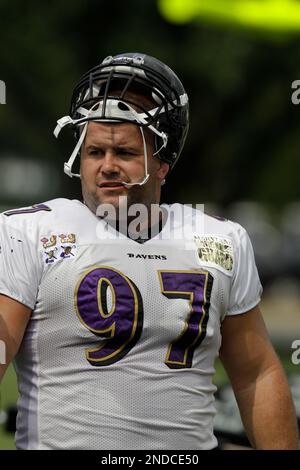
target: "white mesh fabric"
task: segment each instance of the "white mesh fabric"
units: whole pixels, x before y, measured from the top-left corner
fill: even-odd
[[[56,200],[49,203],[54,211],[40,216],[40,230],[36,245],[41,251],[40,240],[45,234],[76,234],[76,248],[72,257],[64,258],[57,254],[57,260],[51,264],[44,263],[44,272],[39,288],[35,309],[16,362],[19,372],[20,390],[34,390],[29,404],[35,419],[28,421],[30,413],[28,397],[24,391],[19,406],[17,444],[18,448],[68,449],[211,449],[217,444],[213,435],[214,397],[215,387],[212,383],[213,365],[220,346],[220,323],[228,309],[233,275],[200,261],[196,245],[155,239],[139,244],[124,237],[117,241],[99,240],[98,220],[85,206],[76,201]],[[79,281],[87,271],[98,266],[105,266],[123,273],[134,283],[143,300],[144,320],[140,338],[128,353],[117,362],[98,367],[90,364],[85,355],[85,349],[99,348],[106,340],[89,330],[80,320],[76,312],[74,300]],[[169,345],[180,336],[191,313],[188,298],[169,298],[161,292],[158,270],[167,271],[209,272],[213,279],[206,336],[200,345],[195,349],[191,368],[170,369],[165,363]],[[207,233],[231,238],[236,246],[238,239],[233,224],[208,218],[204,227]],[[108,292],[108,310],[113,299]],[[35,366],[28,368],[34,359]],[[253,283],[259,283],[254,276]]]

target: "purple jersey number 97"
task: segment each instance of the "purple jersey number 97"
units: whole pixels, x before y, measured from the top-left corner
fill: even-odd
[[[127,276],[113,268],[104,266],[99,266],[91,269],[84,274],[77,286],[75,294],[75,306],[79,319],[88,330],[100,337],[107,338],[99,347],[86,349],[86,358],[92,366],[106,366],[121,360],[135,345],[141,336],[143,325],[143,303],[141,294],[137,286]],[[165,364],[170,368],[191,368],[195,348],[199,346],[205,337],[207,324],[209,316],[210,298],[213,280],[212,276],[206,271],[159,271],[158,275],[162,294],[171,299],[188,299],[190,308],[183,330],[179,336],[166,346],[167,350]],[[110,309],[108,305],[108,288],[110,292]]]

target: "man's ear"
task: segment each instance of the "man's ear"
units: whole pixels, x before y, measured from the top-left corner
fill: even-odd
[[[161,161],[160,162],[160,166],[158,170],[157,171],[157,175],[161,182],[165,179],[170,169],[170,165],[168,163]]]

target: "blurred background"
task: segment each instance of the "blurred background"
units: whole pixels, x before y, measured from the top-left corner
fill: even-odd
[[[6,85],[6,104],[0,104],[0,210],[31,204],[57,197],[80,198],[80,183],[63,174],[63,164],[73,149],[73,138],[66,130],[57,141],[53,135],[56,120],[67,113],[72,89],[82,74],[97,64],[106,56],[121,52],[136,51],[155,56],[170,65],[180,77],[190,97],[191,117],[190,133],[183,153],[163,190],[163,202],[204,203],[208,213],[224,216],[239,222],[248,230],[254,247],[257,263],[264,288],[263,313],[274,344],[290,376],[296,405],[300,411],[300,365],[291,363],[292,341],[300,338],[300,109],[294,94],[293,82],[300,79],[300,0],[131,0],[123,2],[100,0],[29,1],[14,0],[0,0],[0,78]],[[13,448],[11,436],[3,430],[10,429],[8,410],[17,397],[14,374],[11,368],[2,386],[2,431],[0,435],[0,449]],[[224,434],[241,435],[229,391],[221,405],[216,424]],[[217,382],[224,386],[227,379],[217,363]],[[230,401],[229,415],[224,417],[225,399]]]

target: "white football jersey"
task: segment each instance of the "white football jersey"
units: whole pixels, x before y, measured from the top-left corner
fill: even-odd
[[[0,216],[0,292],[32,308],[32,314],[15,362],[19,386],[16,444],[18,449],[212,449],[217,443],[213,430],[215,387],[212,382],[215,361],[221,344],[220,325],[225,316],[245,313],[260,302],[261,288],[250,241],[245,230],[238,224],[213,218],[193,209],[184,212],[182,205],[164,206],[169,213],[168,220],[159,234],[142,244],[126,237],[92,213],[83,203],[75,200],[57,199],[33,207],[9,211]]]

